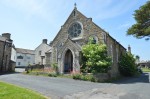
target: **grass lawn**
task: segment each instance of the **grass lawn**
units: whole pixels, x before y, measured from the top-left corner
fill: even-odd
[[[142,71],[145,72],[150,72],[150,69],[146,68],[142,68]]]
[[[17,86],[2,82],[0,82],[0,99],[47,99],[47,98],[38,93],[35,92],[28,89],[22,88]]]

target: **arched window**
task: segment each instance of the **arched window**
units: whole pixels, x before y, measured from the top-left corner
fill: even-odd
[[[77,23],[73,23],[70,27],[68,31],[70,39],[71,38],[75,38],[80,36],[82,29],[81,25],[80,24],[76,22]]]
[[[89,37],[89,42],[91,42],[93,44],[97,44],[98,43],[98,39],[97,36],[93,35]]]

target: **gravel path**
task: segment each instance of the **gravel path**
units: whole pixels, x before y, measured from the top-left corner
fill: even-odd
[[[149,77],[149,73],[141,75],[140,77],[136,78],[126,78],[123,80],[117,82],[111,83],[95,83],[83,81],[77,81],[72,79],[62,78],[44,77],[38,76],[34,76],[24,75],[20,73],[16,73],[14,74],[0,75],[0,81],[3,81],[20,86],[34,90],[41,93],[42,94],[53,99],[150,99],[150,88]]]

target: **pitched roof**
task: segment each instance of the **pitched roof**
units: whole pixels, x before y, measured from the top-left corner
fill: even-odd
[[[24,49],[20,48],[16,48],[16,52],[18,53],[29,54],[35,54],[34,51],[35,50]]]
[[[122,45],[110,35],[108,34],[110,33],[108,33],[103,29],[92,21],[93,24],[105,33],[107,34],[105,35],[107,35],[112,39],[115,41],[126,50],[126,48]],[[74,11],[75,11],[79,14],[85,18],[88,18],[78,10],[77,10],[76,6],[71,13],[68,18],[65,22],[64,25],[67,23]],[[59,34],[61,33],[62,29],[63,28],[61,28],[53,40],[51,44],[52,47],[53,43]],[[78,45],[77,44],[77,46],[78,46]],[[80,46],[79,45],[79,47],[80,47]]]
[[[11,43],[11,41],[4,37],[3,38],[0,34],[0,41],[4,42],[7,41],[5,42]]]
[[[5,41],[7,39],[4,37],[0,36],[0,41]]]
[[[78,10],[77,9],[76,7],[75,7],[65,22],[64,25],[67,23],[73,14],[74,12],[75,11],[82,16],[86,18],[88,18]],[[51,46],[59,34],[61,33],[62,29],[62,27],[58,32],[57,34],[51,43],[51,45],[49,46]]]
[[[35,50],[39,48],[39,47],[43,45],[48,47],[51,48],[51,46],[47,44],[43,43],[42,43],[37,47],[36,46]]]
[[[44,53],[51,53],[52,52],[52,48],[50,49],[46,52]]]

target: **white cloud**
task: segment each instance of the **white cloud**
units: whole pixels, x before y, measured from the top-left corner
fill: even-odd
[[[13,10],[17,11],[17,14],[23,14],[23,16],[26,20],[31,21],[33,20],[31,19],[37,18],[35,17],[39,18],[40,21],[41,19],[46,22],[47,21],[49,23],[50,27],[57,27],[57,28],[61,26],[62,25],[63,25],[64,20],[67,20],[63,18],[67,18],[66,13],[69,9],[68,10],[68,6],[70,2],[62,2],[65,0],[60,1],[50,0],[3,0],[1,1],[0,2],[0,3],[4,5],[8,8],[11,9],[15,9]]]
[[[82,8],[86,10],[88,9],[95,19],[101,20],[106,19],[112,18],[123,14],[130,10],[132,7],[136,6],[137,2],[129,0],[120,0],[122,1],[117,0],[111,1],[113,0],[107,0],[103,1],[105,0],[100,0],[98,3],[98,1],[93,4],[91,5],[93,6],[85,5],[88,7],[83,6],[86,8]]]
[[[35,15],[40,16],[38,17],[46,18],[47,16],[47,10],[44,6],[47,2],[47,0],[5,0],[1,1],[1,2],[8,7],[15,9],[16,9],[27,16],[27,17],[31,17]]]
[[[129,0],[94,0],[94,2],[91,0],[71,0],[73,1],[62,0],[58,1],[54,0],[1,0],[0,2],[8,6],[19,10],[26,15],[26,16],[31,17],[35,15],[47,20],[53,23],[57,21],[57,20],[62,21],[60,20],[60,16],[63,16],[66,18],[66,13],[68,14],[67,10],[68,11],[71,11],[72,9],[70,10],[69,10],[71,6],[73,8],[73,3],[77,2],[77,7],[79,7],[81,11],[82,11],[89,14],[89,15],[95,19],[101,20],[106,19],[112,18],[120,15],[125,13],[130,10],[130,8],[134,7],[137,3],[137,2]],[[64,19],[61,17],[61,18],[63,21]]]
[[[127,23],[122,24],[116,29],[126,29],[130,27],[131,25],[131,23],[129,22]]]

